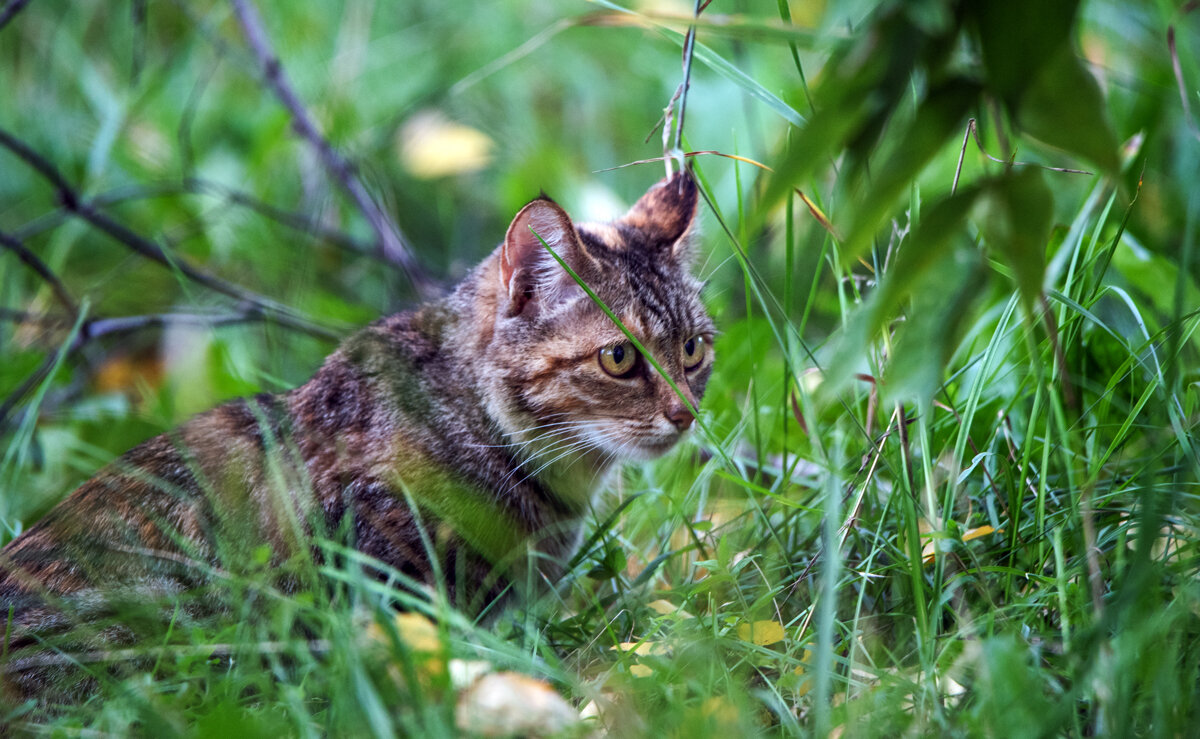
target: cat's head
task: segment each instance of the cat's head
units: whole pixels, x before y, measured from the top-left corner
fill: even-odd
[[[565,462],[585,456],[600,464],[623,459],[651,459],[669,450],[695,421],[690,408],[698,407],[712,368],[714,325],[700,301],[701,283],[690,274],[689,235],[696,215],[697,187],[690,174],[681,173],[654,186],[620,219],[604,224],[574,223],[555,202],[541,197],[517,213],[494,259],[495,318],[488,344],[488,405],[504,430],[549,464],[560,454]],[[605,311],[605,306],[653,357],[675,386],[669,384]],[[548,250],[552,250],[595,295],[589,295]]]

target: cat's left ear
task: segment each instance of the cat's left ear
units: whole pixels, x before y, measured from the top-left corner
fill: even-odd
[[[698,195],[697,185],[690,172],[685,170],[662,180],[645,193],[622,219],[624,224],[638,230],[652,247],[665,250],[670,257],[686,257],[687,236],[694,222],[697,209]]]
[[[572,290],[578,290],[577,284],[546,250],[547,245],[576,271],[580,268],[580,256],[585,254],[574,226],[566,212],[549,198],[543,197],[529,203],[516,216],[510,225],[503,244],[500,265],[501,285],[509,300],[509,315],[521,314],[531,303],[536,307],[554,304],[566,298]]]

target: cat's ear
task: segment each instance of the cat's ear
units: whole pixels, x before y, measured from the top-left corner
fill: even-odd
[[[555,203],[544,196],[529,203],[515,217],[508,229],[502,249],[500,265],[500,276],[502,288],[509,300],[509,315],[518,315],[531,300],[551,305],[566,297],[576,283],[546,250],[546,245],[576,269],[579,262],[577,256],[584,251],[570,217]]]
[[[653,247],[666,250],[669,256],[678,256],[686,252],[686,237],[695,219],[698,197],[697,186],[690,172],[685,170],[662,180],[645,193],[622,219],[624,224],[641,232],[648,243]]]

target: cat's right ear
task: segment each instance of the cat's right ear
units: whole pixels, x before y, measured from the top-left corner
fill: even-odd
[[[542,197],[529,203],[515,217],[507,231],[500,261],[500,277],[502,289],[509,299],[509,315],[519,315],[531,301],[537,300],[552,303],[564,297],[571,288],[576,288],[574,281],[546,251],[547,246],[568,263],[575,261],[574,255],[583,251],[570,216],[549,198]]]

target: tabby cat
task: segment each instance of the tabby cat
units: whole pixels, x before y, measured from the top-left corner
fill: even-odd
[[[580,519],[618,461],[652,459],[669,450],[689,427],[711,371],[713,324],[699,300],[700,283],[689,274],[688,239],[698,200],[692,176],[680,173],[655,185],[621,219],[605,224],[575,224],[559,206],[543,196],[518,212],[501,244],[445,298],[383,319],[350,336],[307,383],[288,392],[232,401],[140,445],[107,467],[0,552],[0,613],[7,613],[7,682],[24,695],[39,691],[51,677],[38,657],[48,637],[91,625],[90,637],[75,647],[137,643],[137,629],[120,615],[129,603],[185,603],[190,613],[208,600],[186,597],[268,554],[274,564],[311,545],[313,533],[343,532],[350,546],[419,583],[442,586],[456,604],[470,611],[493,610],[521,582],[554,578],[581,541]],[[547,249],[552,249],[650,352],[681,392],[677,393]]]

